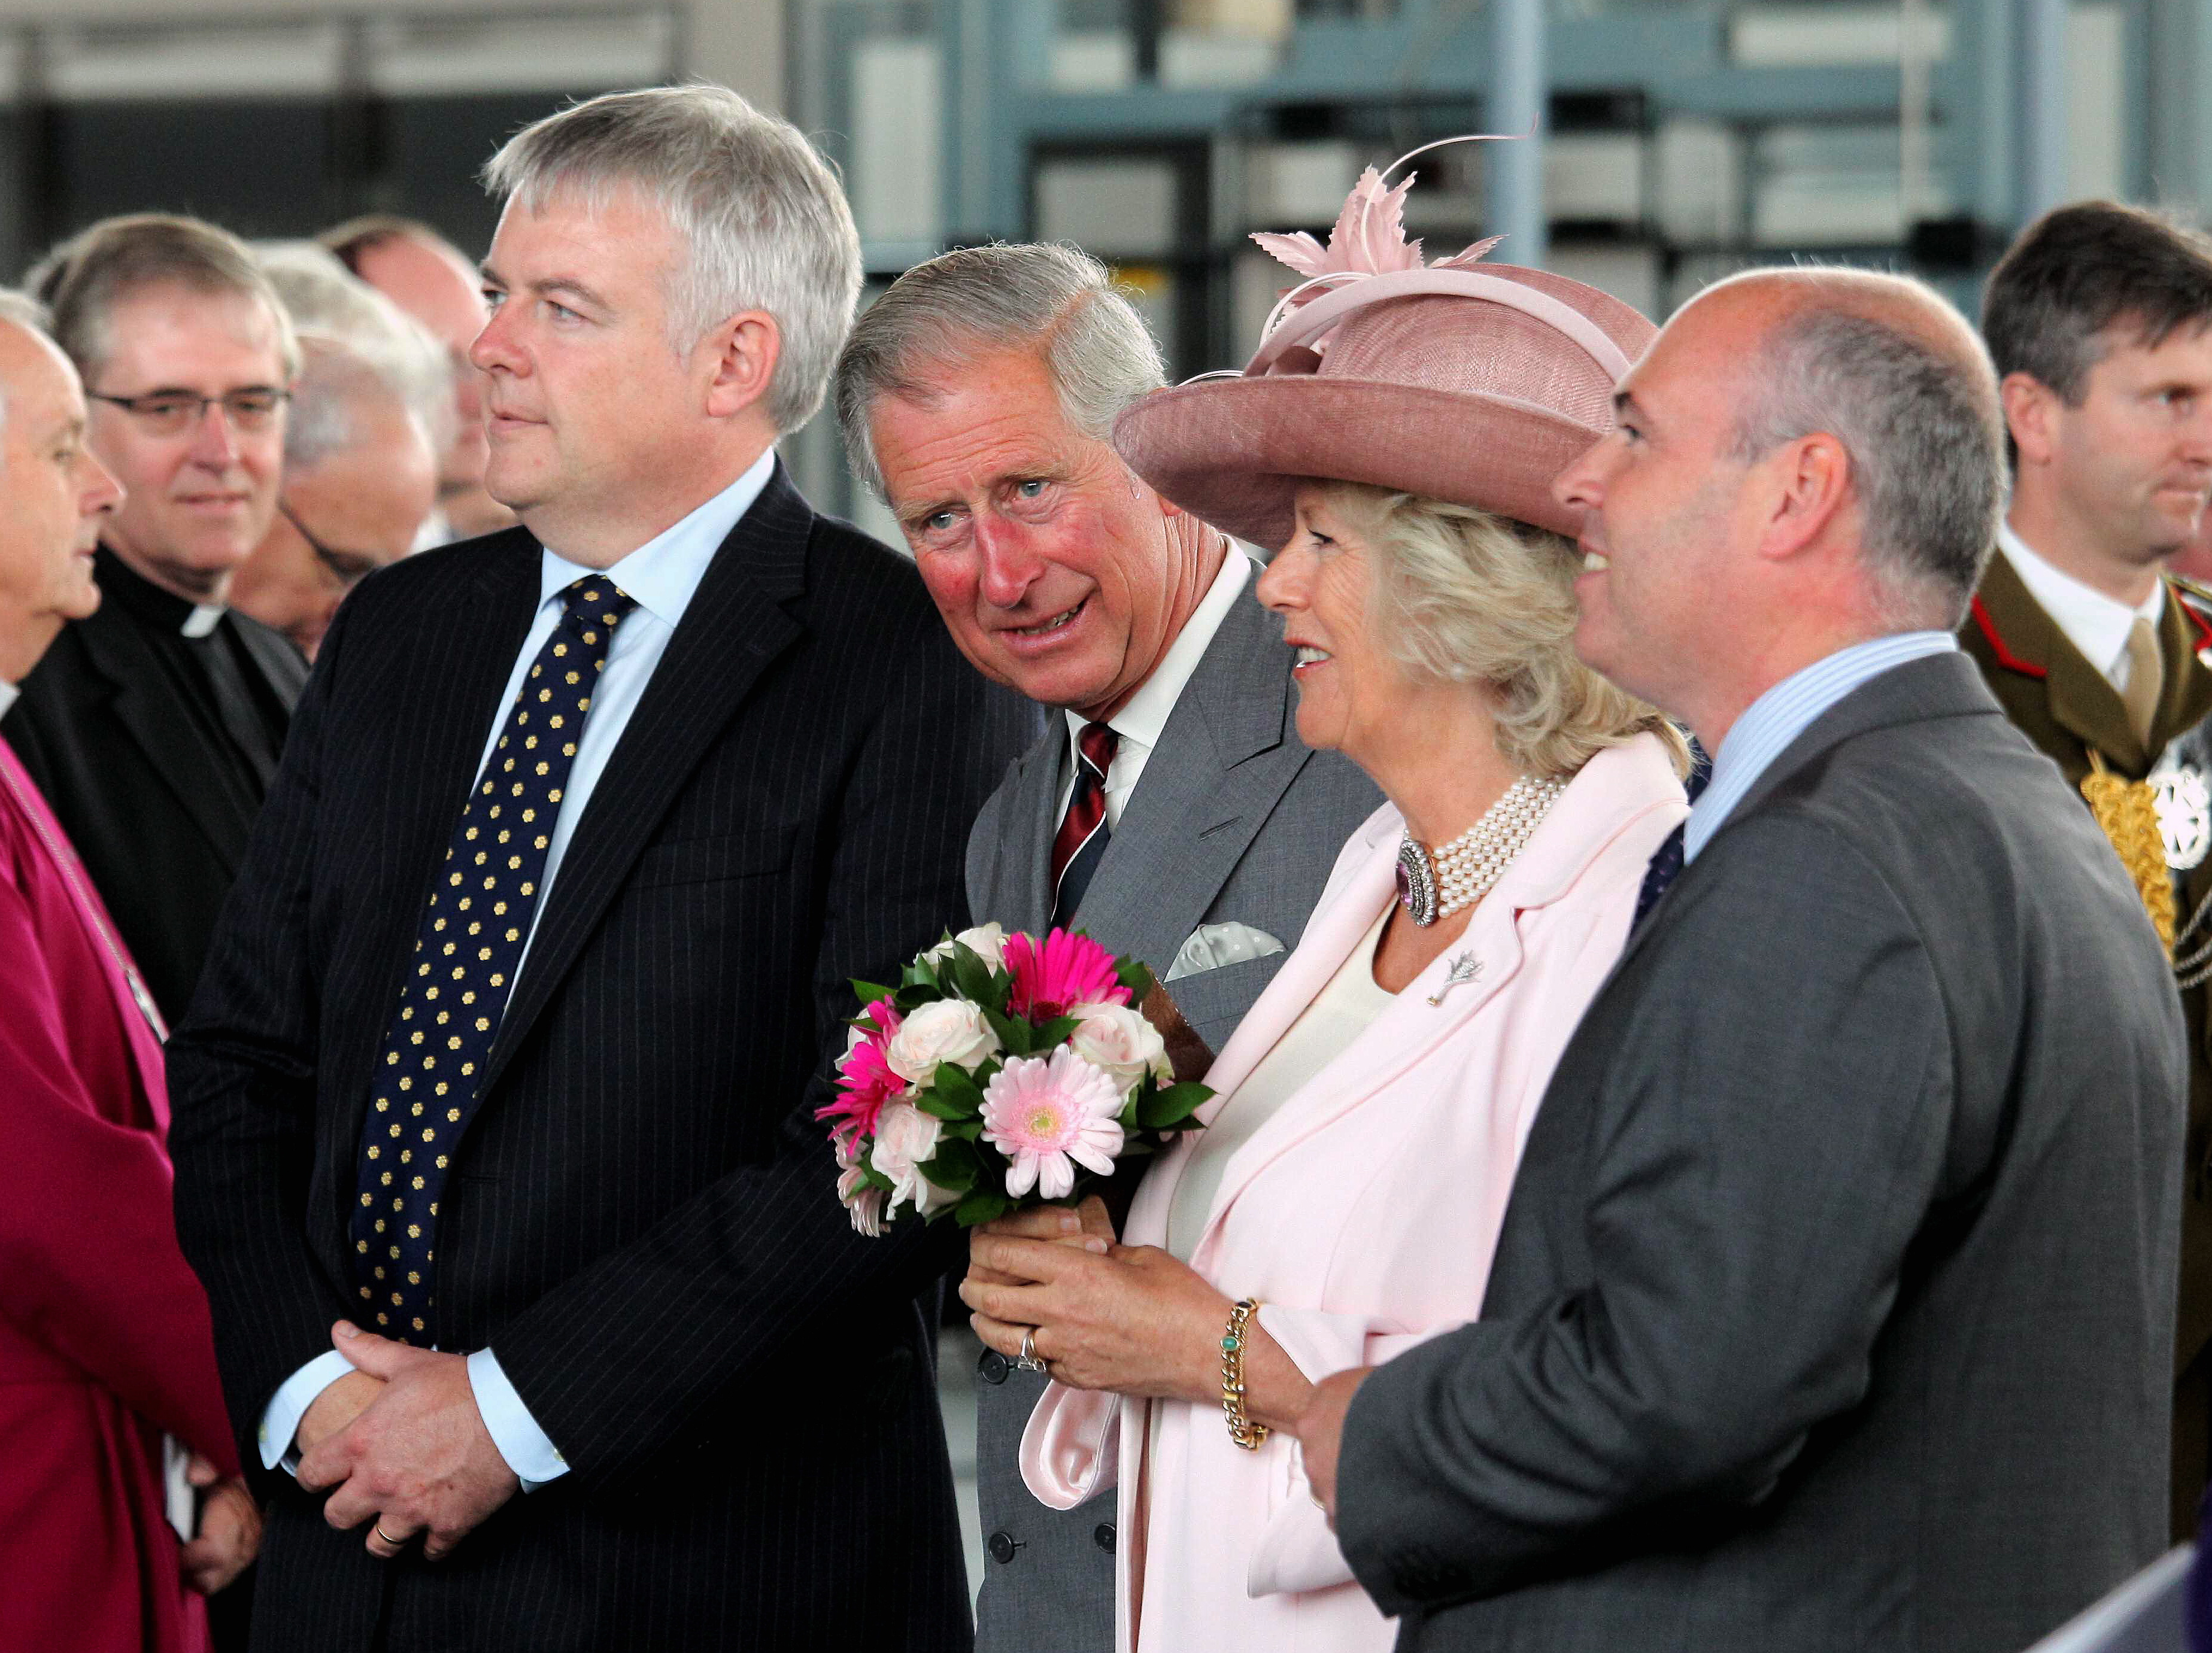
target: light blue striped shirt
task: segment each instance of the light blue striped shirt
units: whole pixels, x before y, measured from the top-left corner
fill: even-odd
[[[1878,675],[1911,661],[1957,649],[1955,637],[1944,631],[1917,631],[1887,636],[1850,646],[1799,671],[1764,692],[1731,727],[1715,757],[1711,782],[1692,808],[1684,826],[1684,863],[1692,862],[1767,768],[1814,721],[1856,688]]]
[[[717,549],[763,491],[774,471],[777,456],[771,447],[729,487],[667,530],[603,571],[568,561],[548,548],[541,550],[540,602],[486,737],[478,768],[481,774],[533,660],[562,617],[562,593],[572,582],[599,572],[611,577],[639,605],[617,628],[557,813],[518,978],[570,839],[652,675]],[[566,1461],[532,1418],[489,1347],[469,1354],[467,1371],[480,1414],[496,1447],[527,1491],[566,1472]],[[289,1463],[299,1421],[322,1390],[355,1368],[334,1348],[304,1365],[281,1385],[264,1411],[258,1438],[264,1468]]]

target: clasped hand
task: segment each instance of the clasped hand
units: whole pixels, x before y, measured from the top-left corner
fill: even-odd
[[[1231,1305],[1230,1300],[1187,1265],[1158,1247],[1120,1245],[1102,1203],[1094,1196],[1076,1209],[1042,1207],[979,1227],[970,1237],[970,1269],[959,1290],[978,1335],[988,1346],[1013,1358],[1022,1353],[1024,1334],[1035,1330],[1030,1352],[1049,1363],[1053,1378],[1069,1387],[1204,1402],[1219,1396],[1218,1341]]]
[[[312,1493],[334,1488],[325,1503],[325,1519],[341,1530],[371,1524],[366,1544],[371,1553],[389,1559],[422,1534],[425,1559],[438,1559],[520,1490],[520,1481],[501,1456],[481,1418],[462,1355],[424,1350],[374,1335],[341,1321],[333,1329],[333,1345],[356,1369],[325,1389],[302,1419],[297,1438],[303,1453],[297,1471],[298,1484]]]

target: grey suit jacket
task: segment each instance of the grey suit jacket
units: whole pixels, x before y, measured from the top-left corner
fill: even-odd
[[[1561,1059],[1527,1144],[1479,1321],[1382,1367],[1355,1397],[1341,1456],[1339,1534],[1361,1582],[1402,1623],[1401,1649],[1714,1653],[2014,1653],[2162,1552],[2185,1049],[2171,974],[2120,864],[2053,767],[2008,722],[1963,654],[1913,662],[1865,684],[1814,723],[1768,770],[1634,938]]]
[[[1187,937],[1205,922],[1241,922],[1279,938],[1286,952],[1181,978],[1170,989],[1195,1031],[1217,1051],[1297,943],[1336,857],[1356,826],[1382,801],[1360,770],[1339,756],[1307,749],[1295,733],[1291,658],[1275,622],[1248,592],[1231,609],[1179,699],[1088,887],[1075,921],[1100,943],[1165,972]],[[1115,1496],[1110,1491],[1068,1512],[1049,1511],[1028,1491],[1018,1473],[1018,1444],[1044,1382],[987,1351],[979,1369],[978,1484],[987,1557],[978,1608],[978,1653],[1109,1653],[1113,1646]],[[974,921],[1037,932],[1049,921],[1049,851],[1070,764],[1066,720],[1054,714],[1040,742],[1013,765],[970,833],[966,873]]]

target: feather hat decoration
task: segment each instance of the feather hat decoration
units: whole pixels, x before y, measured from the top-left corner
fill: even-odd
[[[1402,204],[1419,173],[1410,171],[1395,188],[1385,188],[1383,173],[1370,166],[1365,169],[1348,196],[1325,246],[1309,233],[1254,233],[1250,238],[1270,255],[1308,279],[1285,296],[1285,311],[1319,298],[1337,282],[1323,278],[1381,275],[1423,268],[1470,269],[1504,239],[1492,236],[1425,267],[1420,240],[1407,239]]]
[[[1431,264],[1405,232],[1402,207],[1413,178],[1387,185],[1418,149],[1386,169],[1363,173],[1324,245],[1310,234],[1256,233],[1255,242],[1304,278],[1279,300],[1261,330],[1261,343],[1241,372],[1214,372],[1141,398],[1116,418],[1114,444],[1129,467],[1165,498],[1248,543],[1273,548],[1291,538],[1296,488],[1311,478],[1351,481],[1466,505],[1571,537],[1581,518],[1551,493],[1558,472],[1613,426],[1613,391],[1656,330],[1620,300],[1553,271],[1480,263],[1498,240],[1492,237]]]

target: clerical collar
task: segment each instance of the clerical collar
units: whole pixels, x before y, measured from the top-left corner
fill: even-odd
[[[145,578],[102,543],[95,550],[95,576],[105,596],[118,602],[149,627],[196,639],[209,635],[227,610],[222,605],[191,603]]]

